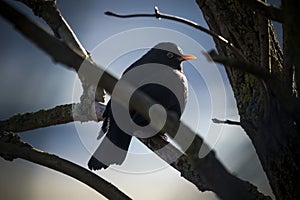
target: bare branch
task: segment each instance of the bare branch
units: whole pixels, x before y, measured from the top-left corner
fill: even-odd
[[[34,14],[42,18],[50,27],[54,33],[57,38],[61,40],[66,44],[74,51],[83,57],[92,60],[88,52],[84,48],[67,22],[61,14],[59,10],[56,5],[56,0],[42,0],[38,1],[34,0],[19,0],[33,10]],[[86,95],[90,93],[88,90],[95,89],[89,85],[84,79],[84,77],[79,77],[82,82],[83,92],[82,99],[88,100],[91,104],[95,100],[99,102],[104,102],[105,93],[102,87],[98,87],[96,95],[92,98]]]
[[[82,108],[82,104],[76,103],[78,104],[69,104],[57,106],[53,108],[46,110],[42,110],[35,112],[31,113],[19,114],[13,116],[6,120],[0,122],[0,130],[19,132],[25,131],[56,125],[63,124],[75,121],[87,122],[92,120],[99,121],[103,120],[102,115],[105,109],[105,105],[95,102],[93,105],[89,105],[90,109],[85,109],[86,107]],[[91,113],[96,113],[96,117]]]
[[[0,121],[0,130],[19,132],[36,129],[39,128],[55,125],[67,123],[73,121],[72,110],[72,108],[73,104],[66,104],[68,105],[64,105],[58,106],[54,108],[46,110],[41,110],[37,112],[32,113],[18,114],[13,116],[6,120],[2,121]]]
[[[150,149],[160,157],[180,172],[182,177],[195,184],[200,191],[212,191],[216,193],[226,199],[226,194],[221,195],[219,192],[226,187],[226,183],[233,182],[229,179],[236,179],[235,181],[246,187],[249,192],[251,192],[251,197],[248,199],[266,199],[270,200],[270,197],[268,197],[259,192],[258,192],[257,188],[247,181],[239,180],[234,176],[227,172],[227,171],[217,159],[216,159],[213,151],[203,158],[201,160],[202,164],[198,168],[194,168],[188,157],[172,145],[158,136],[159,137],[154,137],[149,140],[138,139],[142,142]],[[233,199],[239,199],[238,194],[234,198],[230,197]],[[163,152],[161,149],[164,147]],[[171,161],[176,160],[173,162]]]
[[[234,59],[235,58],[230,58],[218,55],[214,50],[211,51],[207,53],[205,51],[204,53],[209,61],[213,60],[214,61],[222,64],[225,66],[230,66],[245,72],[249,73],[265,80],[269,78],[270,78],[270,74],[263,68],[259,66],[248,62],[244,60]]]
[[[59,62],[64,63],[68,66],[71,66],[77,70],[83,61],[83,58],[79,56],[74,56],[76,53],[65,44],[58,39],[54,37],[36,24],[32,22],[24,15],[17,11],[6,3],[0,0],[0,13],[2,17],[3,17],[12,23],[18,31],[19,31],[26,37],[39,47],[52,56],[52,58],[56,61],[55,59],[60,57]],[[56,48],[48,48],[52,46],[56,46]],[[64,56],[59,56],[59,55],[67,54]]]
[[[241,126],[241,123],[236,121],[228,120],[220,120],[216,118],[213,118],[212,121],[217,124],[221,124],[236,125]]]
[[[77,117],[73,118],[72,109],[73,108],[81,104],[68,104],[66,105],[58,106],[54,108],[47,110],[41,110],[37,112],[33,113],[20,114],[16,115],[5,121],[0,122],[0,130],[7,130],[15,132],[17,131],[20,132],[48,126],[71,122],[76,120],[81,121],[94,120],[92,116],[90,119],[83,113]],[[139,140],[166,162],[172,164],[170,165],[179,171],[184,178],[195,184],[200,191],[205,191],[210,190],[214,191],[214,187],[210,185],[215,185],[218,183],[212,183],[212,181],[207,181],[207,172],[204,176],[200,171],[202,170],[197,170],[193,167],[189,161],[187,156],[185,155],[170,143],[164,140],[159,137],[154,137],[149,140],[141,139],[139,137]],[[103,120],[102,119],[102,115],[105,105],[99,104],[97,115],[99,121]],[[221,171],[217,168],[212,167],[209,171],[210,174],[216,176],[220,176]],[[254,186],[248,183],[249,185],[249,189]],[[245,180],[245,184],[247,183]]]
[[[56,60],[73,68],[78,71],[82,62],[85,60],[86,74],[82,74],[87,78],[84,80],[97,80],[100,76],[101,78],[99,85],[111,93],[114,87],[117,82],[116,78],[104,71],[92,62],[90,60],[86,60],[60,41],[54,38],[46,32],[33,23],[25,16],[4,2],[0,1],[0,14],[13,24],[22,33],[50,55]],[[250,191],[248,182],[243,181],[230,174],[218,160],[212,150],[205,158],[199,159],[199,152],[202,145],[207,146],[199,135],[194,133],[191,129],[184,124],[180,123],[181,130],[185,137],[194,138],[193,142],[185,152],[188,160],[192,167],[197,170],[202,174],[206,181],[212,183],[206,188],[210,188],[223,199],[248,199],[252,197],[251,199],[256,199],[257,190],[253,191],[254,185]],[[143,93],[137,92],[135,101],[132,105],[137,112],[143,116],[148,116],[148,111],[151,105],[156,104],[150,97]],[[174,127],[178,127],[178,119],[172,113],[168,112],[167,115],[166,130],[172,138],[175,136]],[[181,138],[183,139],[176,142],[183,147],[185,146],[185,138]],[[209,173],[215,167],[220,172],[218,175]],[[120,103],[124,102],[124,97],[119,96],[119,101]],[[157,110],[157,115],[161,115],[163,114],[161,110]],[[129,89],[133,88],[130,84],[126,84]],[[96,85],[99,82],[92,82]],[[236,188],[233,192],[232,188]],[[24,27],[24,22],[26,26]]]
[[[254,10],[267,18],[271,20],[277,21],[281,23],[284,23],[284,12],[280,9],[273,6],[267,3],[260,0],[246,0],[248,1],[243,0],[240,2],[244,3],[249,6]]]
[[[22,142],[19,137],[15,134],[11,132],[0,132],[0,156],[7,160],[12,161],[17,158],[20,158],[49,168],[70,176],[84,183],[92,188],[109,199],[122,199],[126,200],[131,199],[117,188],[113,185],[95,174],[84,168],[76,164],[52,154],[50,154],[34,148],[27,143]]]
[[[89,56],[86,50],[85,50],[80,42],[66,21],[61,14],[59,10],[56,5],[56,0],[42,0],[38,1],[34,0],[18,0],[23,3],[33,10],[34,14],[44,19],[46,23],[50,26],[56,36],[61,39],[69,46],[78,53],[82,55],[82,56],[89,57]]]
[[[123,15],[114,13],[109,11],[105,12],[106,15],[118,17],[123,18],[142,17],[155,17],[159,19],[162,18],[171,20],[183,23],[193,27],[211,36],[215,39],[219,41],[227,47],[231,49],[235,54],[246,59],[240,50],[233,45],[232,43],[220,35],[198,24],[197,23],[187,19],[180,17],[159,12],[158,7],[156,6],[154,7],[155,13],[153,14],[135,14]]]

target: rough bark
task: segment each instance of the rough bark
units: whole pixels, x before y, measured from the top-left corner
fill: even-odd
[[[277,199],[299,199],[300,195],[299,156],[299,131],[297,127],[298,122],[298,99],[294,98],[292,92],[292,73],[290,69],[284,68],[283,56],[274,33],[271,23],[266,23],[267,27],[262,27],[261,19],[265,17],[250,9],[250,7],[235,0],[225,0],[221,1],[213,0],[196,0],[211,30],[223,36],[230,41],[243,52],[248,61],[262,67],[270,72],[271,78],[263,80],[245,72],[226,65],[226,69],[237,103],[241,124],[244,129],[251,140],[266,174],[274,194]],[[230,58],[235,57],[230,51],[217,41],[215,41],[219,54]],[[269,56],[263,56],[263,50],[269,49]],[[261,37],[263,32],[267,33],[266,37]]]
[[[87,106],[83,106],[79,103],[69,104],[57,106],[53,108],[45,110],[40,110],[36,112],[20,114],[15,115],[6,120],[0,121],[0,130],[10,131],[15,132],[21,132],[56,125],[69,123],[75,121],[85,122],[90,121],[99,121],[103,120],[102,115],[104,111],[106,106],[102,104],[96,102],[91,105],[89,110],[83,109]],[[94,116],[94,112],[96,113],[96,117]]]

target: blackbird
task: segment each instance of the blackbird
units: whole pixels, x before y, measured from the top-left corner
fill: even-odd
[[[176,93],[166,86],[154,82],[152,83],[148,83],[139,87],[138,90],[146,94],[162,106],[167,111],[171,111],[177,114],[179,120],[180,118],[185,106],[187,98],[187,81],[183,73],[182,66],[182,61],[195,59],[196,57],[192,55],[184,55],[181,50],[176,44],[168,42],[163,42],[156,45],[138,60],[128,67],[123,73],[122,77],[127,74],[141,67],[148,69],[143,76],[135,77],[135,79],[139,79],[142,81],[146,77],[148,78],[161,76],[169,84],[173,85],[175,87]],[[129,146],[133,133],[128,133],[120,127],[116,119],[117,112],[113,112],[112,106],[113,96],[110,101],[109,101],[103,114],[104,121],[102,127],[102,132],[105,133],[103,140],[88,162],[89,169],[93,170],[104,169],[113,164],[122,164],[126,157]],[[144,118],[136,112],[129,105],[129,109],[131,120],[136,124],[143,127],[149,124],[150,118]],[[169,70],[167,73],[163,73],[158,69],[162,66],[166,66]],[[165,134],[161,131],[156,132],[153,136],[160,134],[161,135]],[[169,74],[176,77],[168,80]],[[133,93],[131,99],[134,98],[135,93]]]

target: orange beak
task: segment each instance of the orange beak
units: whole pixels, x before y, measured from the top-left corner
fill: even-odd
[[[179,58],[179,61],[192,60],[196,59],[196,56],[187,54],[183,55]]]

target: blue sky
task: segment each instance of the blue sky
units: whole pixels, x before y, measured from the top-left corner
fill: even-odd
[[[211,123],[211,118],[215,117],[239,120],[234,98],[223,68],[207,62],[201,52],[210,50],[215,48],[212,39],[208,36],[188,26],[171,21],[152,18],[120,19],[103,15],[106,10],[124,14],[129,13],[152,13],[154,5],[158,5],[161,12],[181,16],[206,26],[200,10],[194,1],[190,0],[182,1],[178,0],[152,1],[114,0],[110,1],[98,0],[79,1],[63,0],[58,0],[58,7],[74,31],[85,48],[92,53],[92,57],[98,64],[106,67],[117,76],[120,76],[123,70],[146,51],[160,41],[168,40],[178,43],[185,53],[194,54],[198,59],[184,64],[184,71],[188,79],[190,92],[188,105],[182,119],[187,124],[197,130],[216,151],[218,156],[229,170],[259,186],[260,190],[269,193],[269,188],[253,148],[242,129],[238,127],[216,125]],[[62,65],[54,63],[46,54],[17,32],[5,21],[1,17],[0,22],[1,32],[0,75],[1,79],[0,90],[3,95],[0,99],[0,121],[14,114],[35,111],[73,102],[78,102],[81,90],[78,86],[78,79],[76,73],[67,69]],[[181,178],[179,173],[170,167],[148,150],[135,139],[130,146],[130,153],[124,165],[95,173],[110,181],[134,199],[209,199],[216,199],[215,195],[209,192],[201,193],[192,184]],[[63,199],[67,198],[78,199],[86,198],[103,199],[97,193],[78,182],[70,178],[39,166],[20,160],[10,163],[0,159],[0,195],[0,199],[17,199],[21,197],[25,200],[50,199]],[[39,149],[53,153],[86,167],[90,155],[99,143],[96,139],[100,124],[92,123],[73,123],[35,130],[21,133],[22,139]],[[31,14],[31,11],[18,2],[12,3],[33,19],[46,26],[41,20]],[[11,192],[10,187],[18,188],[19,193]]]

